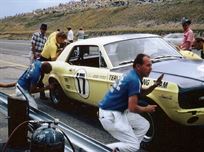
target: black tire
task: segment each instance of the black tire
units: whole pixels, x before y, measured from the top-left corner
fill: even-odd
[[[167,148],[171,144],[167,141],[174,141],[179,137],[175,137],[178,135],[174,133],[178,131],[178,129],[179,129],[177,124],[168,118],[168,116],[163,112],[161,108],[158,107],[154,113],[143,113],[142,116],[146,118],[149,122],[150,123],[150,127],[141,144],[141,147],[146,149],[151,152],[152,151],[162,151],[162,147],[163,148]],[[164,152],[166,150],[164,149],[163,149]],[[171,140],[170,139],[171,137]]]
[[[49,83],[54,86],[52,87],[54,88],[50,89],[50,96],[51,100],[54,105],[58,106],[62,105],[66,98],[66,96],[64,92],[63,91],[63,90],[60,85],[56,80],[53,80]]]

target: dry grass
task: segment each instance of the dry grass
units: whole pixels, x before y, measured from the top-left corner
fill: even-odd
[[[127,7],[111,8],[95,9],[91,9],[81,12],[77,12],[70,14],[59,13],[53,14],[48,14],[37,16],[28,15],[21,17],[13,17],[9,19],[3,20],[0,21],[0,37],[5,37],[10,35],[14,35],[12,37],[26,35],[23,37],[28,38],[36,30],[38,30],[40,24],[44,22],[48,24],[48,32],[52,32],[59,28],[66,31],[66,26],[72,26],[75,31],[79,29],[77,28],[83,27],[89,35],[94,35],[114,34],[123,33],[142,32],[159,33],[157,34],[172,32],[180,32],[182,31],[180,23],[180,19],[184,16],[191,18],[193,23],[192,27],[194,31],[203,33],[204,29],[204,0],[187,0],[182,2],[176,0],[172,3],[153,4],[145,5],[136,5]]]

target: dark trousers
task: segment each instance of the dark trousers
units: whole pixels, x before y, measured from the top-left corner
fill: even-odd
[[[204,51],[202,49],[201,54],[201,58],[204,59]]]
[[[51,59],[48,59],[42,56],[40,56],[39,61],[51,61]]]
[[[41,76],[41,78],[37,85],[37,87],[42,88],[44,88],[43,80],[44,76],[45,75]],[[45,97],[45,92],[43,91],[40,92],[40,97]]]

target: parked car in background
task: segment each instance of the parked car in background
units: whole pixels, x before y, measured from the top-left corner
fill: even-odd
[[[170,120],[179,124],[189,126],[204,125],[204,60],[190,60],[183,57],[177,49],[168,43],[161,37],[157,35],[147,34],[127,34],[125,35],[106,36],[95,38],[91,38],[69,44],[55,62],[50,62],[53,68],[53,69],[47,81],[55,87],[49,91],[51,99],[54,104],[63,105],[63,102],[68,102],[72,99],[95,106],[98,106],[98,104],[108,90],[112,87],[113,83],[119,79],[122,74],[132,69],[132,64],[136,56],[140,53],[144,53],[150,56],[153,64],[150,76],[143,79],[143,87],[148,87],[153,84],[156,79],[164,72],[164,77],[161,85],[145,98],[145,100],[152,104],[157,104],[158,107],[155,113],[146,115],[151,125],[150,129],[145,137],[144,141],[149,142],[155,142],[163,132],[168,137],[168,129]]]
[[[165,40],[177,46],[181,44],[183,39],[184,35],[183,33],[172,33],[168,34],[162,37],[165,39]]]

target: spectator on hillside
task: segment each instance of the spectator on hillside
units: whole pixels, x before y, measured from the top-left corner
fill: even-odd
[[[45,35],[45,34],[47,30],[47,24],[41,24],[40,29],[40,31],[33,34],[31,42],[32,45],[31,50],[30,57],[31,63],[36,59],[40,57],[40,53],[42,52],[45,42],[46,44],[47,38]]]
[[[192,47],[194,40],[194,34],[190,27],[191,23],[191,20],[187,18],[183,17],[181,23],[182,21],[182,25],[184,33],[184,37],[182,43],[179,47],[181,48],[179,49],[187,50],[191,50],[192,48]]]
[[[66,34],[62,31],[60,32],[56,31],[56,32],[51,33],[49,37],[48,38],[47,42],[46,42],[42,52],[41,55],[40,60],[43,61],[55,61],[60,54],[61,54],[62,50],[60,49],[60,45],[64,44],[66,39],[67,39],[67,38]]]
[[[84,28],[80,28],[76,35],[77,36],[77,40],[81,40],[84,39],[85,33],[83,29]]]
[[[71,27],[67,27],[68,32],[67,33],[67,37],[68,43],[72,43],[74,39],[74,34]]]

